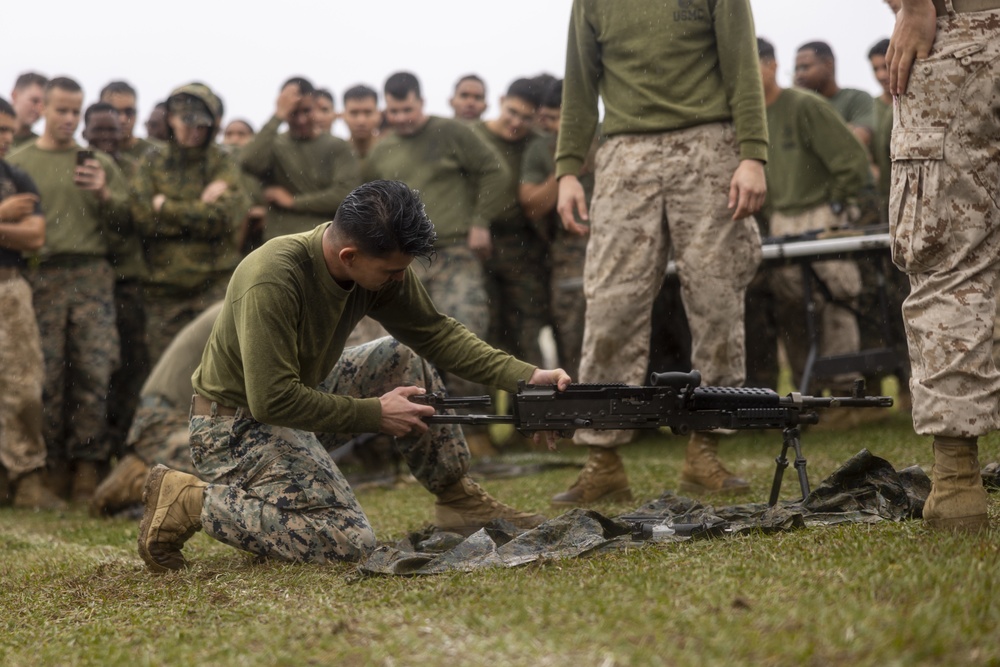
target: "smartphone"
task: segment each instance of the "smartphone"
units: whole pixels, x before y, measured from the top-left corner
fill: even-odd
[[[87,160],[92,159],[95,157],[94,151],[90,150],[78,150],[76,156],[76,166],[83,166]]]

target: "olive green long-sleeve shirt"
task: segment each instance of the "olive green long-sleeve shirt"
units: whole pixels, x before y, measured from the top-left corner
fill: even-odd
[[[355,285],[345,290],[329,273],[322,251],[322,236],[328,225],[321,225],[312,231],[278,238],[245,258],[232,277],[223,308],[192,380],[196,393],[224,405],[248,408],[256,420],[273,425],[326,433],[363,433],[380,431],[381,408],[378,397],[356,398],[329,394],[316,389],[340,357],[352,328],[367,314],[379,321],[392,335],[443,370],[473,381],[515,391],[518,379],[528,380],[535,368],[487,345],[455,320],[438,312],[412,270],[408,268],[404,279],[372,292]]]
[[[844,203],[856,196],[869,177],[868,159],[864,148],[831,104],[812,92],[791,88],[783,90],[775,102],[767,107],[768,127],[772,142],[766,169],[768,188],[768,209],[787,214],[797,214],[824,203],[837,202]]]
[[[754,25],[749,0],[686,0],[682,2],[650,2],[646,0],[575,0],[571,12],[557,159],[557,176],[578,173],[590,148],[598,120],[598,96],[603,100],[606,112],[602,128],[604,135],[671,131],[719,121],[734,121],[741,159],[767,160],[767,135]]]
[[[343,200],[353,189],[362,183],[359,163],[347,142],[326,133],[308,140],[300,140],[278,131],[282,121],[275,117],[270,120],[251,141],[240,150],[239,159],[242,169],[260,179],[264,188],[271,186],[282,186],[294,196],[293,207],[286,209],[270,204],[266,217],[265,238],[270,239],[282,235],[307,231],[319,224],[332,219]]]
[[[365,180],[380,179],[400,180],[419,192],[438,235],[437,245],[442,246],[464,243],[471,226],[487,228],[490,222],[502,215],[508,200],[508,178],[502,158],[466,124],[460,121],[431,116],[420,130],[412,136],[389,135],[375,146],[365,162]]]

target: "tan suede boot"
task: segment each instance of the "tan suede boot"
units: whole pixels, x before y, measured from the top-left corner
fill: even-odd
[[[951,438],[938,436],[933,441],[934,463],[932,471],[932,488],[923,509],[923,517],[926,524],[933,529],[960,532],[977,532],[990,526],[987,511],[987,497],[982,481],[978,457],[978,447],[976,439]]]
[[[150,472],[143,493],[145,511],[140,524],[138,546],[140,555],[153,572],[164,572],[184,568],[187,564],[181,552],[184,543],[202,527],[200,518],[204,500],[204,491],[207,485],[195,476],[170,469],[157,464]]]
[[[718,457],[718,447],[719,435],[711,432],[694,432],[690,437],[681,474],[679,487],[681,492],[691,494],[737,494],[749,491],[749,483],[726,469]]]
[[[100,471],[97,462],[92,461],[78,460],[75,463],[71,480],[71,502],[76,503],[84,504],[89,503],[100,481]]]
[[[566,491],[556,495],[550,501],[553,506],[567,506],[571,507],[584,506],[594,503],[615,501],[628,502],[633,500],[628,480],[621,458],[616,448],[591,446],[589,450],[587,462],[573,485]]]
[[[96,489],[90,501],[90,512],[94,517],[112,513],[125,508],[142,502],[142,494],[150,468],[147,464],[133,454],[128,454],[121,459],[111,472]]]
[[[47,487],[44,472],[41,468],[27,473],[15,481],[16,491],[13,496],[12,504],[15,508],[42,510],[67,510],[67,504]]]
[[[530,529],[538,526],[546,520],[546,516],[519,511],[496,500],[467,475],[437,494],[435,508],[435,524],[439,530],[458,533],[466,536],[470,535],[495,519],[503,519],[522,529]]]

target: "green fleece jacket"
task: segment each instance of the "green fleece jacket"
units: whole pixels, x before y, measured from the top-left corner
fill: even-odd
[[[749,0],[685,0],[681,2],[650,2],[646,0],[574,0],[570,22],[557,159],[557,176],[578,173],[591,146],[598,120],[598,96],[604,101],[603,133],[608,136],[630,133],[666,132],[721,121],[734,121],[741,159],[767,160],[767,135],[753,19]]]
[[[354,284],[347,290],[331,277],[323,256],[322,237],[328,225],[322,225],[311,231],[275,239],[246,257],[233,274],[223,308],[192,380],[196,393],[224,405],[248,408],[256,420],[273,425],[326,433],[367,433],[380,431],[381,408],[378,397],[356,398],[329,394],[316,389],[340,357],[351,330],[366,314],[381,323],[387,331],[440,369],[477,382],[516,392],[517,380],[530,378],[534,367],[486,344],[455,320],[438,312],[411,268],[402,282],[394,282],[374,292]]]

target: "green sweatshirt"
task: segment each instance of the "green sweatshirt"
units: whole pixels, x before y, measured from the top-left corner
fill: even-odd
[[[221,313],[192,380],[196,393],[227,406],[248,408],[255,419],[268,424],[318,432],[339,433],[379,432],[381,413],[378,397],[358,398],[328,394],[316,389],[342,354],[349,333],[366,314],[374,318],[399,340],[441,369],[472,381],[515,391],[518,379],[528,379],[535,368],[487,345],[453,319],[438,312],[410,268],[402,282],[394,282],[376,292],[355,285],[345,290],[330,275],[323,256],[322,239],[326,224],[311,231],[275,239],[245,258],[234,272]]]
[[[767,138],[762,85],[760,77],[754,26],[749,0],[685,0],[681,2],[650,2],[646,0],[574,0],[570,21],[557,160],[557,176],[579,173],[594,136],[598,119],[598,96],[604,101],[603,133],[609,136],[628,133],[663,132],[723,121],[734,121],[741,159],[767,160]]]
[[[893,107],[878,98],[874,98],[875,112],[875,125],[872,144],[872,150],[873,158],[879,170],[879,177],[877,185],[877,190],[882,202],[882,208],[887,209],[891,182],[891,159],[890,152],[891,136],[893,125]]]
[[[841,88],[828,100],[844,120],[848,124],[873,130],[875,126],[875,115],[873,99],[869,94],[857,89]]]
[[[149,272],[146,283],[152,290],[165,294],[192,295],[193,290],[205,289],[219,280],[225,280],[239,260],[235,244],[235,229],[250,204],[241,188],[239,172],[234,163],[213,143],[202,148],[184,149],[171,142],[164,150],[151,155],[149,162],[140,166],[133,181],[133,216],[145,248]],[[217,180],[225,181],[229,188],[213,203],[201,202],[201,195],[206,186]],[[158,212],[154,211],[152,201],[157,194],[166,195],[166,201]]]
[[[856,197],[868,178],[868,163],[866,151],[832,106],[820,96],[805,90],[790,88],[784,90],[773,104],[767,107],[768,132],[771,138],[770,158],[766,166],[768,189],[768,207],[773,211],[793,215],[826,203],[847,201]]]
[[[468,125],[459,121],[431,116],[416,134],[404,137],[392,134],[379,141],[369,155],[365,165],[365,180],[381,179],[398,180],[419,191],[437,233],[439,246],[464,244],[470,227],[488,227],[490,221],[503,212],[506,202],[507,176],[504,172],[500,157],[474,133]]]
[[[192,375],[199,365],[207,342],[224,302],[220,301],[205,310],[178,333],[163,353],[148,376],[140,391],[140,397],[158,396],[173,406],[186,413],[193,392],[192,383]]]
[[[348,143],[327,133],[309,140],[294,139],[287,132],[279,135],[278,130],[282,121],[273,117],[239,153],[239,161],[243,170],[261,179],[263,187],[282,186],[294,196],[294,206],[289,210],[270,204],[266,218],[265,239],[310,230],[320,223],[332,220],[340,204],[353,189],[362,183],[359,164]]]
[[[515,230],[534,226],[524,213],[518,199],[518,189],[521,179],[521,170],[525,151],[533,144],[545,145],[546,141],[543,135],[531,132],[519,141],[508,141],[497,135],[488,128],[486,120],[472,124],[473,129],[482,140],[490,145],[502,159],[505,173],[504,194],[504,209],[490,220],[492,230]]]
[[[46,241],[38,256],[42,262],[68,257],[107,257],[110,247],[110,232],[127,223],[129,212],[129,196],[124,177],[110,156],[95,150],[95,157],[104,169],[110,196],[109,202],[101,202],[95,193],[76,187],[73,182],[78,150],[83,148],[77,145],[63,150],[42,150],[34,142],[13,153],[7,161],[28,173],[38,186],[46,219]]]

